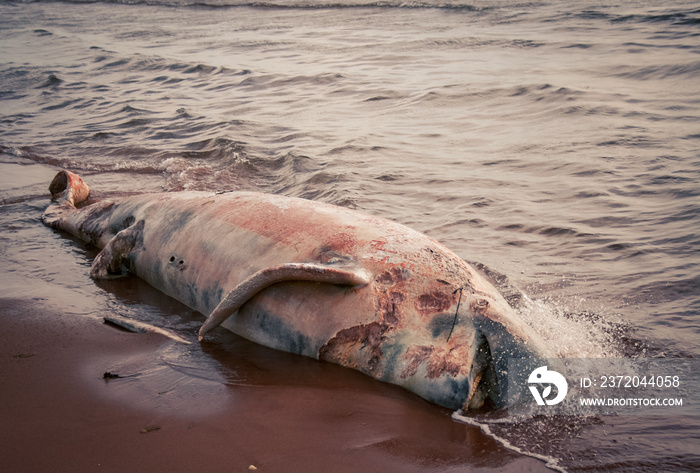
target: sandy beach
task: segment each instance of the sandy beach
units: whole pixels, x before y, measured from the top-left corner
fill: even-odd
[[[61,471],[192,471],[225,472],[248,471],[252,464],[259,471],[277,472],[548,471],[541,462],[512,454],[474,428],[453,422],[448,412],[397,388],[379,383],[349,370],[264,349],[224,332],[203,351],[218,359],[219,369],[168,362],[168,350],[179,344],[159,335],[127,333],[100,322],[97,317],[78,317],[47,306],[42,302],[3,298],[0,304],[2,342],[0,352],[0,414],[2,419],[0,468],[4,471],[30,472]],[[226,359],[244,352],[262,355],[241,364]],[[263,375],[248,383],[234,381],[248,370],[256,370]],[[104,379],[105,371],[121,378]],[[227,353],[232,344],[239,348]]]

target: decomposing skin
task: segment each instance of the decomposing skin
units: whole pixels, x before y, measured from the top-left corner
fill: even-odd
[[[250,192],[213,193],[185,192],[140,195],[85,205],[90,189],[78,175],[62,170],[50,185],[53,201],[42,217],[45,224],[70,233],[102,249],[91,269],[92,278],[114,277],[127,270],[209,318],[200,331],[200,340],[218,324],[256,343],[350,367],[383,381],[400,385],[437,404],[454,409],[473,409],[504,404],[500,387],[505,383],[508,357],[549,356],[543,341],[520,319],[494,287],[472,267],[433,239],[399,224],[340,207],[300,199]]]

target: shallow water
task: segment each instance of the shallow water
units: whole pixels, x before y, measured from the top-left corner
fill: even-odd
[[[105,308],[152,322],[162,316],[161,303],[143,289],[129,305],[109,288],[99,288],[86,277],[91,255],[74,242],[40,227],[40,215],[48,201],[45,189],[55,168],[69,168],[84,175],[97,195],[152,191],[252,189],[325,201],[393,219],[436,238],[464,258],[503,274],[530,297],[520,308],[522,316],[569,356],[650,356],[697,357],[700,352],[699,204],[700,160],[700,12],[695,2],[601,1],[562,2],[327,2],[293,1],[259,4],[219,0],[212,2],[0,2],[0,179],[3,297],[40,298],[75,306],[74,313],[85,315]],[[689,471],[699,467],[697,420],[649,418],[545,421],[499,427],[513,444],[554,457],[569,471]],[[192,314],[171,324],[186,333],[199,324]],[[68,270],[84,275],[77,279],[62,277]],[[556,442],[534,441],[544,432]]]

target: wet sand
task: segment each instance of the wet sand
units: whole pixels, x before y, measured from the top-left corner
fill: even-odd
[[[430,404],[398,388],[380,383],[346,369],[266,349],[222,331],[210,344],[186,346],[154,334],[131,334],[103,324],[99,316],[89,317],[66,313],[40,300],[1,299],[0,304],[0,379],[0,416],[3,426],[0,432],[0,470],[29,472],[130,471],[191,471],[224,472],[248,471],[251,465],[264,472],[405,472],[548,471],[540,461],[512,454],[474,428],[451,421],[450,412]],[[125,377],[104,380],[105,371]]]

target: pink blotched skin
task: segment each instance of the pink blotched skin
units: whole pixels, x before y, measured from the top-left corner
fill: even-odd
[[[247,192],[224,193],[192,192],[149,194],[79,206],[90,195],[86,184],[75,174],[64,171],[57,176],[50,188],[55,200],[42,217],[47,225],[73,234],[103,249],[93,265],[92,277],[109,277],[126,268],[167,294],[208,316],[215,314],[201,335],[223,321],[222,326],[259,344],[347,366],[384,381],[400,385],[431,401],[449,408],[482,407],[485,402],[498,406],[503,404],[499,388],[508,357],[549,355],[539,337],[522,321],[493,286],[468,264],[432,238],[391,221],[332,205],[281,196]]]

